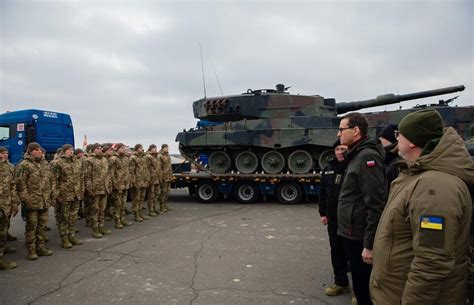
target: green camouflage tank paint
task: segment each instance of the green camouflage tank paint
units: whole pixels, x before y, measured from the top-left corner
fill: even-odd
[[[209,170],[218,174],[235,171],[247,174],[261,171],[272,174],[284,172],[303,174],[322,168],[328,158],[332,153],[332,145],[335,141],[339,125],[339,114],[371,107],[398,103],[405,101],[452,93],[465,90],[464,86],[450,87],[401,95],[387,94],[369,100],[341,103],[336,103],[335,99],[314,95],[310,96],[290,94],[283,85],[277,85],[275,89],[247,90],[244,94],[200,99],[192,104],[195,118],[212,122],[215,126],[195,128],[179,133],[176,138],[182,155],[192,162],[197,164],[198,156],[205,153],[209,158]],[[447,125],[455,127],[461,133],[468,129],[474,114],[474,107],[450,107],[444,104],[436,108],[442,115]],[[368,114],[369,125],[369,135],[374,136],[387,125],[391,123],[398,123],[405,114],[420,108],[414,108],[409,110],[380,112]]]

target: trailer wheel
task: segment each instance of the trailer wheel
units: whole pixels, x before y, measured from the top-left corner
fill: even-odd
[[[233,192],[233,197],[240,203],[247,204],[251,203],[255,203],[259,197],[260,194],[258,186],[255,183],[251,182],[244,181],[236,184],[236,185]]]
[[[203,181],[205,182],[201,182],[197,185],[196,192],[199,202],[204,203],[213,203],[217,201],[218,197],[218,191],[217,187],[215,183],[211,181]]]
[[[279,185],[277,189],[277,197],[279,201],[283,204],[296,204],[300,202],[303,196],[303,190],[300,184],[297,183],[292,181],[282,181]]]

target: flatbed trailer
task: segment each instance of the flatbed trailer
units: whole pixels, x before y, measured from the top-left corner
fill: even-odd
[[[188,188],[190,195],[195,196],[197,200],[203,203],[212,203],[217,201],[221,198],[227,198],[232,197],[240,203],[254,203],[262,199],[264,201],[271,196],[275,196],[282,204],[296,204],[304,200],[308,202],[310,197],[314,197],[319,195],[320,173],[304,174],[277,174],[273,175],[267,174],[243,174],[239,173],[217,174],[206,172],[184,172],[182,173],[175,173],[171,187],[177,189],[184,188]]]

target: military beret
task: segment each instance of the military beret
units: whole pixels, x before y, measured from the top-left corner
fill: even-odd
[[[70,149],[74,149],[72,145],[70,144],[64,144],[62,147],[62,152],[65,152]]]
[[[138,149],[144,147],[140,144],[136,144],[134,147],[134,150],[137,151]]]
[[[91,152],[92,152],[98,148],[99,148],[103,147],[98,143],[93,143],[95,144],[92,144],[91,148]]]
[[[390,124],[387,126],[380,132],[379,137],[382,137],[391,143],[393,143],[392,144],[397,142],[394,132],[399,129],[397,124]]]
[[[435,110],[420,110],[409,114],[401,120],[398,126],[400,133],[412,143],[420,148],[424,148],[429,141],[439,138],[443,135],[443,121],[441,115]]]
[[[28,153],[32,153],[31,152],[37,149],[41,149],[41,147],[39,143],[35,142],[31,142],[31,144],[30,142],[27,149]]]
[[[104,153],[109,150],[112,149],[112,146],[106,145],[105,146],[104,145],[102,150]]]
[[[166,147],[168,147],[168,144],[162,144],[161,146],[161,150],[162,149]]]
[[[77,155],[81,153],[85,153],[84,152],[82,149],[78,148],[76,150],[75,148],[74,154]]]
[[[156,149],[158,147],[154,144],[149,145],[148,151],[149,149],[149,151],[153,149]]]
[[[92,148],[93,144],[88,144],[86,147],[86,151],[89,152],[93,151],[92,150]]]
[[[123,143],[118,143],[115,145],[115,149],[117,150],[125,146]]]
[[[5,147],[0,147],[0,153],[7,152],[8,152],[8,149]]]

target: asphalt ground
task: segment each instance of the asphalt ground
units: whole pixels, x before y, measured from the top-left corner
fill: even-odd
[[[6,255],[7,259],[16,261],[18,265],[16,269],[0,272],[0,304],[194,304],[350,304],[350,294],[328,298],[324,293],[324,288],[332,284],[332,269],[330,264],[329,245],[326,228],[320,222],[316,202],[291,206],[282,205],[274,201],[249,205],[244,205],[229,201],[212,204],[200,204],[189,198],[186,191],[172,191],[169,204],[173,211],[120,230],[113,229],[113,221],[105,223],[114,233],[101,239],[91,238],[91,228],[85,227],[84,219],[78,221],[80,232],[76,234],[85,243],[67,250],[61,248],[52,208],[50,213],[49,226],[53,229],[46,233],[51,240],[46,244],[55,254],[31,262],[26,259],[27,251],[24,245],[24,223],[18,215],[13,219],[10,231],[19,239],[8,244],[17,248],[16,253]]]

